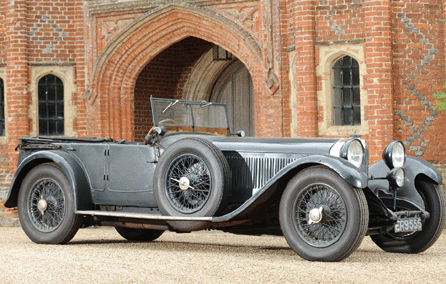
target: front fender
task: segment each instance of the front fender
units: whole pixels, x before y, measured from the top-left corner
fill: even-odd
[[[418,203],[419,205],[424,207],[422,198],[421,197],[416,189],[415,181],[418,176],[423,175],[429,178],[434,182],[438,184],[442,184],[442,175],[433,165],[419,158],[413,157],[406,157],[406,162],[403,168],[405,173],[404,187],[397,189],[397,196],[411,200]],[[377,180],[373,178],[380,178],[385,177],[389,169],[383,160],[382,160],[369,167],[369,175],[371,180],[369,182],[369,188],[376,193],[380,190],[390,193],[389,182],[386,180]]]
[[[284,168],[288,171],[295,168],[305,168],[309,165],[322,165],[327,167],[331,169],[337,173],[345,180],[355,188],[363,188],[367,187],[367,183],[368,179],[367,174],[356,167],[345,159],[330,156],[320,155],[311,155],[297,160],[292,163]]]
[[[71,184],[76,202],[75,207],[76,210],[90,210],[92,205],[91,192],[85,173],[79,163],[71,156],[67,152],[57,151],[38,151],[28,156],[20,162],[13,177],[5,204],[5,207],[11,208],[17,206],[18,195],[22,181],[31,169],[41,164],[51,162],[55,163],[60,167]]]
[[[367,187],[368,178],[365,172],[362,171],[344,159],[330,156],[318,155],[312,155],[297,159],[282,169],[260,189],[237,209],[223,216],[213,218],[217,222],[223,222],[245,215],[254,210],[263,202],[277,190],[283,190],[283,188],[278,188],[276,185],[288,175],[290,178],[302,170],[309,167],[319,165],[328,167],[337,173],[352,186],[356,188],[363,188]]]

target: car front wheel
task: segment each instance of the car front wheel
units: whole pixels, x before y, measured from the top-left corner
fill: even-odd
[[[385,234],[376,235],[372,235],[371,238],[380,248],[387,252],[406,253],[419,253],[424,251],[434,244],[442,232],[445,225],[445,199],[442,191],[442,187],[434,183],[427,178],[420,178],[416,180],[415,185],[418,192],[421,196],[424,202],[425,210],[429,212],[430,216],[423,224],[422,231],[411,232],[407,233],[395,233],[391,231]]]
[[[297,174],[287,185],[281,199],[279,213],[281,229],[290,247],[299,255],[305,259],[313,261],[340,261],[348,256],[357,249],[365,235],[367,230],[369,214],[366,199],[362,190],[354,188],[350,185],[335,172],[325,167],[316,166],[304,170]]]
[[[71,240],[79,229],[82,221],[82,217],[75,214],[75,206],[73,189],[67,178],[59,167],[51,163],[42,164],[32,169],[26,176],[23,181],[19,192],[18,203],[19,218],[22,228],[29,238],[36,243],[57,244],[62,244]]]

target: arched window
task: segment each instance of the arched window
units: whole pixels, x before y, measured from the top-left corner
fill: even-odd
[[[38,97],[39,119],[39,135],[44,136],[51,136],[64,135],[64,86],[62,80],[51,74],[43,77],[38,84]]]
[[[5,136],[5,116],[4,114],[5,110],[5,106],[4,87],[4,83],[3,79],[0,78],[0,136]]]
[[[355,59],[349,56],[345,56],[337,60],[333,68],[334,82],[333,80],[334,98],[334,125],[339,126],[361,125],[360,89],[359,63]]]

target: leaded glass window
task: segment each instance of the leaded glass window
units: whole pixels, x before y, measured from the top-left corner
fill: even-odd
[[[355,59],[349,56],[345,56],[338,60],[337,60],[333,68],[334,82],[333,88],[334,90],[334,124],[337,126],[344,126],[361,125],[360,89],[359,64]]]
[[[41,79],[38,84],[38,96],[39,118],[39,135],[44,136],[53,136],[64,135],[64,89],[63,82],[57,77],[50,74]]]
[[[4,83],[3,79],[0,78],[0,136],[5,136],[5,114],[4,116],[5,108],[5,104],[4,87]]]

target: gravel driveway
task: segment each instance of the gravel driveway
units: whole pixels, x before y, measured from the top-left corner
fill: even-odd
[[[31,242],[20,228],[0,228],[0,283],[170,283],[338,283],[445,283],[446,267],[446,234],[443,234],[434,246],[424,253],[416,255],[391,254],[383,252],[366,237],[359,249],[343,262],[335,263],[316,263],[303,260],[290,249],[283,237],[257,236],[240,236],[214,231],[207,231],[184,234],[167,232],[157,241],[150,243],[130,243],[122,239],[113,228],[81,229],[72,241],[66,245],[38,245]]]

